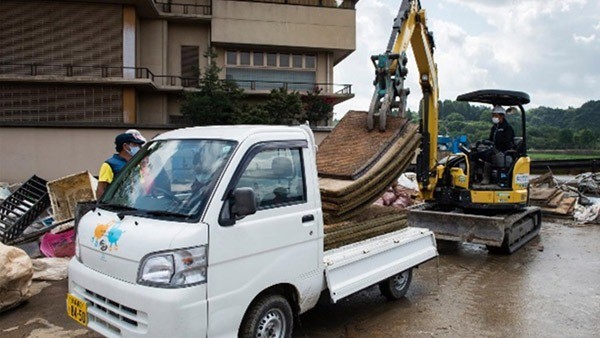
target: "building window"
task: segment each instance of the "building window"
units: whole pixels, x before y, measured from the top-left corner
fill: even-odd
[[[282,53],[284,54],[279,54],[279,66],[282,67],[289,67],[290,65],[290,55],[288,54]]]
[[[284,87],[290,90],[295,90],[303,92],[312,90],[315,86],[316,76],[316,59],[315,55],[307,54],[299,54],[253,51],[226,51],[226,78],[234,81],[242,88],[246,90],[257,91],[269,91],[273,89]]]
[[[183,86],[188,87],[195,87],[198,85],[199,65],[199,46],[181,46],[181,75],[184,80],[182,82]]]
[[[240,65],[250,65],[250,52],[240,52]]]
[[[256,66],[263,66],[264,64],[264,53],[262,52],[254,52],[253,55],[253,65]]]
[[[313,55],[306,55],[305,58],[305,67],[309,69],[314,69],[316,64],[316,57]]]
[[[302,68],[303,66],[303,56],[301,55],[296,54],[292,55],[292,67],[295,68]]]
[[[277,54],[275,53],[267,53],[267,66],[272,67],[276,67],[277,65]]]
[[[227,51],[226,56],[226,61],[227,65],[237,65],[237,52],[233,51]]]

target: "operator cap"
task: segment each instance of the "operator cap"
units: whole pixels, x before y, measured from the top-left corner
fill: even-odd
[[[495,105],[492,110],[492,114],[500,114],[505,115],[506,112],[505,111],[503,107],[499,105]]]

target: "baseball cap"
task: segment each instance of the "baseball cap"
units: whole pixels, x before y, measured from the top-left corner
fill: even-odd
[[[147,142],[147,141],[139,131],[135,129],[130,129],[125,132],[126,133],[131,134],[136,138],[144,142],[144,143]]]
[[[128,133],[123,133],[118,135],[115,139],[115,145],[120,146],[121,146],[126,143],[134,143],[139,144],[141,145],[145,143],[145,142],[137,138],[133,135]]]

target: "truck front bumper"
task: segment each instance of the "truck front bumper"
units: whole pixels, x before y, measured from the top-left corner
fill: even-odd
[[[149,287],[130,283],[119,280],[90,269],[75,259],[72,259],[69,265],[69,292],[74,296],[87,302],[88,322],[88,327],[107,337],[207,337],[207,315],[206,284],[186,288],[168,289]]]

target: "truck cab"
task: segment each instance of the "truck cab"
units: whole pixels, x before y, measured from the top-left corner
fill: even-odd
[[[323,291],[329,290],[333,301],[373,284],[394,276],[432,258],[437,255],[433,234],[428,230],[412,229],[359,243],[329,252],[323,250],[324,229],[315,156],[316,148],[313,135],[308,127],[247,126],[225,126],[180,129],[157,136],[136,155],[106,191],[101,201],[82,217],[77,224],[76,256],[69,265],[69,294],[67,300],[67,313],[74,319],[107,337],[221,337],[267,335],[274,332],[284,337],[291,336],[294,317],[314,307]],[[386,263],[381,257],[391,257]]]

